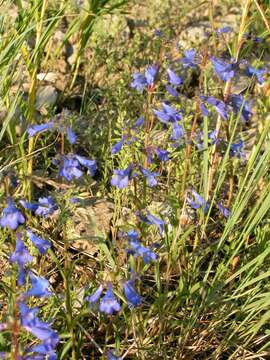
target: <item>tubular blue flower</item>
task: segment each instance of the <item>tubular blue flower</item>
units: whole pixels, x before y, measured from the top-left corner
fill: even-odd
[[[243,150],[244,144],[244,142],[245,141],[241,140],[237,143],[231,144],[230,149],[230,156],[234,157],[235,156],[240,159],[241,158],[245,158],[246,156],[245,152]]]
[[[214,131],[210,131],[208,134],[208,138],[211,146],[212,145],[213,145],[217,143],[219,139],[217,138],[217,134],[218,134],[217,130],[212,130]]]
[[[25,209],[30,211],[33,212],[38,208],[38,204],[34,203],[31,203],[23,199],[19,201],[20,203]]]
[[[39,308],[35,307],[36,308],[30,308],[23,303],[19,303],[20,315],[20,319],[22,327],[24,327],[26,331],[30,332],[40,340],[47,343],[51,343],[51,351],[53,345],[56,346],[59,341],[58,333],[52,329],[48,323],[41,321],[37,316],[38,311],[39,313]]]
[[[223,81],[227,81],[234,77],[235,76],[235,72],[236,64],[230,63],[228,63],[220,59],[214,58],[216,57],[211,57],[210,59],[214,68],[214,69],[217,74]]]
[[[76,158],[82,166],[86,167],[88,171],[91,176],[94,176],[97,169],[97,165],[95,160],[91,160],[81,156],[77,155],[75,155]]]
[[[176,98],[180,97],[179,96],[179,95],[178,91],[171,86],[167,84],[165,86],[168,93],[172,96]]]
[[[139,218],[139,219],[148,224],[152,225],[156,225],[158,228],[161,235],[163,234],[164,228],[164,221],[162,219],[158,218],[149,212],[145,215],[144,215],[139,212],[137,214]]]
[[[160,174],[156,172],[151,172],[150,170],[143,168],[145,167],[140,166],[140,168],[141,172],[146,179],[147,181],[147,185],[150,187],[152,187],[157,185],[157,182],[156,177],[160,175]]]
[[[209,112],[205,105],[201,100],[200,103],[201,104],[199,104],[201,112],[203,116],[209,116]]]
[[[195,49],[189,49],[191,50],[187,50],[184,52],[184,56],[181,60],[182,63],[184,68],[188,67],[192,68],[196,68],[198,65],[198,60],[196,60],[195,55],[196,57],[196,53]]]
[[[194,200],[187,197],[187,200],[189,204],[192,208],[197,209],[202,208],[203,212],[205,213],[207,212],[209,208],[209,204],[204,200],[202,196],[198,194],[195,190],[192,190],[192,193]]]
[[[161,219],[155,216],[149,212],[148,213],[146,216],[149,223],[150,224],[156,225],[158,228],[161,235],[163,234],[164,230],[164,221]]]
[[[139,73],[135,73],[132,75],[133,79],[133,80],[131,83],[131,87],[136,89],[137,91],[142,92],[147,86],[151,86],[153,85],[158,72],[158,66],[152,65],[146,69],[144,74]]]
[[[162,123],[168,124],[168,122],[172,122],[173,123],[178,121],[182,119],[182,116],[181,111],[175,109],[169,105],[165,103],[162,103],[162,105],[163,109],[159,110],[154,109],[153,111],[154,113]]]
[[[137,128],[142,126],[144,123],[144,116],[141,116],[141,117],[137,119],[133,127],[133,129],[137,129]]]
[[[33,296],[38,297],[50,297],[52,294],[48,289],[50,285],[47,279],[35,275],[34,273],[30,272],[29,271],[29,276],[31,283],[32,286],[30,290],[27,291],[24,295],[25,299],[27,297]]]
[[[224,26],[226,27],[222,27],[220,28],[216,31],[218,35],[222,34],[226,34],[232,32],[232,28],[229,26]]]
[[[76,135],[70,126],[68,129],[67,127],[67,138],[69,142],[71,145],[75,144],[77,140],[77,136]]]
[[[247,76],[251,77],[255,76],[258,82],[258,83],[262,85],[265,81],[265,77],[264,76],[267,72],[267,68],[257,69],[251,66],[247,66],[246,71]]]
[[[118,187],[120,189],[122,189],[128,186],[129,180],[131,179],[133,166],[131,163],[126,169],[120,170],[114,170],[114,174],[111,180],[111,185]]]
[[[41,132],[45,132],[44,131],[53,129],[54,125],[54,123],[55,122],[51,121],[45,124],[31,125],[31,126],[27,128],[28,136],[30,138]]]
[[[42,238],[36,235],[29,229],[27,229],[26,232],[28,236],[32,243],[36,246],[39,251],[41,255],[44,255],[51,246],[51,244],[49,241]]]
[[[98,301],[100,298],[103,291],[103,287],[101,284],[97,289],[91,296],[88,296],[84,299],[90,303],[90,306],[94,306]]]
[[[134,308],[135,306],[139,306],[142,302],[142,298],[136,291],[134,285],[134,280],[129,280],[125,282],[123,288],[124,286],[124,291],[126,299],[127,299],[129,308]]]
[[[38,199],[37,209],[35,210],[35,214],[37,215],[44,216],[45,218],[52,214],[52,213],[58,209],[58,207],[56,203],[55,205],[54,199],[50,196],[46,197],[43,197]]]
[[[241,110],[241,118],[245,121],[249,121],[251,118],[253,114],[252,111],[252,102],[244,98],[245,97],[241,94],[237,95],[233,94],[235,95],[231,95],[229,99],[229,104],[232,106],[233,110],[236,114],[237,115]]]
[[[149,67],[145,70],[145,77],[148,85],[151,86],[153,85],[157,75],[159,68],[158,66],[154,65],[153,65]]]
[[[221,211],[222,215],[226,218],[228,218],[231,214],[230,210],[229,210],[223,206],[221,202],[220,201],[217,205],[217,208]]]
[[[25,267],[28,263],[31,263],[33,259],[21,238],[21,234],[17,234],[16,244],[15,251],[11,254],[10,258],[10,262],[18,265],[18,284],[21,286],[25,284],[25,278],[26,274]]]
[[[156,261],[158,257],[154,252],[147,248],[143,246],[136,240],[130,240],[129,243],[131,249],[127,251],[132,254],[134,257],[140,256],[143,258],[143,262],[146,264],[147,264],[151,261]]]
[[[171,140],[178,140],[184,136],[184,131],[183,127],[179,124],[177,123],[173,123],[172,132],[171,136],[170,137]]]
[[[160,149],[159,147],[155,149],[156,153],[156,154],[158,158],[160,161],[164,161],[164,162],[169,160],[169,152],[166,150]]]
[[[3,209],[2,218],[1,216],[0,222],[0,226],[4,228],[8,228],[12,230],[15,230],[19,225],[24,223],[25,219],[22,213],[16,208],[14,203],[12,199],[8,199],[7,207]]]
[[[61,168],[60,169],[59,175],[63,177],[68,181],[72,181],[75,177],[76,179],[80,178],[83,174],[83,173],[81,169],[79,161],[73,156],[69,155],[67,156],[63,156],[63,163]]]
[[[59,341],[59,337],[57,333],[56,332],[52,330],[52,333],[50,337],[46,339],[41,343],[30,348],[29,351],[40,354],[44,355],[48,355],[45,357],[52,360],[57,360],[57,356],[54,350]]]
[[[140,73],[134,73],[133,75],[132,73],[133,80],[130,85],[131,87],[136,89],[137,91],[141,92],[145,89],[147,85],[147,81],[144,75]]]
[[[169,78],[169,81],[171,85],[180,86],[183,82],[181,78],[173,71],[171,69],[167,69],[167,73]]]
[[[33,258],[30,254],[27,248],[21,238],[21,234],[17,234],[16,244],[15,251],[11,254],[10,258],[10,262],[18,264],[21,267],[25,267],[25,265],[32,262]]]
[[[121,151],[122,147],[123,146],[126,139],[124,138],[123,137],[120,141],[115,144],[112,148],[112,154],[116,154]]]
[[[121,311],[120,310],[120,305],[116,298],[115,298],[112,287],[112,284],[109,284],[108,288],[105,294],[100,303],[99,308],[100,312],[103,312],[109,315],[111,315],[115,312]]]
[[[139,236],[137,232],[138,231],[133,230],[129,230],[127,234],[129,239],[133,241],[139,241]]]
[[[200,96],[200,100],[210,105],[214,106],[216,110],[223,119],[226,120],[228,119],[228,109],[226,104],[222,101],[211,96],[209,97],[204,96]],[[205,116],[208,116],[209,112],[206,110],[201,108],[202,111]],[[206,114],[207,111],[208,114]]]

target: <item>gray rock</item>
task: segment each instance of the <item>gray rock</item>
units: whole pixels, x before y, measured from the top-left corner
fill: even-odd
[[[180,35],[179,41],[179,45],[185,48],[187,48],[195,44],[197,45],[202,43],[203,42],[207,39],[207,34],[211,32],[211,28],[209,22],[201,21],[202,22],[198,22],[195,26],[189,26],[182,31]]]
[[[110,202],[105,199],[88,199],[86,200],[81,200],[75,209],[74,214],[69,220],[66,226],[66,235],[71,247],[75,249],[83,252],[89,255],[93,255],[99,250],[99,245],[105,242],[109,235],[110,231],[110,223],[113,215],[114,207],[113,203]]]
[[[36,98],[36,109],[44,114],[46,114],[48,109],[51,109],[56,103],[58,96],[58,94],[56,90],[53,86],[49,85],[45,86],[41,86],[37,91]]]

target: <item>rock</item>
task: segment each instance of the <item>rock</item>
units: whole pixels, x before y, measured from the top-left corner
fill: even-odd
[[[210,22],[203,21],[199,22],[194,26],[190,26],[186,28],[181,32],[179,40],[179,45],[185,48],[189,48],[189,47],[194,45],[194,44],[198,45],[205,41],[208,37],[208,33],[212,32],[211,31],[211,27],[209,23]]]
[[[73,215],[69,220],[66,226],[66,235],[71,247],[75,249],[83,252],[89,255],[94,255],[99,249],[98,245],[104,243],[108,237],[110,232],[110,224],[113,214],[114,208],[114,204],[105,199],[88,199],[86,200],[81,200],[76,207]]]
[[[45,81],[49,82],[54,83],[57,81],[58,77],[58,75],[57,74],[52,72],[47,72],[49,73],[40,73],[37,75],[37,79],[40,81]]]
[[[52,108],[56,103],[58,95],[58,94],[55,88],[51,85],[46,85],[48,86],[42,86],[37,90],[36,99],[36,109],[44,114],[47,114],[47,110]]]

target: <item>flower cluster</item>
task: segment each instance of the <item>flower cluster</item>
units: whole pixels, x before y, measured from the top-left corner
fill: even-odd
[[[19,232],[16,235],[16,246],[14,251],[10,257],[10,262],[16,266],[17,270],[17,282],[19,287],[19,291],[17,295],[17,301],[15,306],[18,310],[18,317],[11,320],[11,322],[6,324],[6,327],[14,328],[14,323],[17,323],[21,330],[30,333],[36,337],[39,343],[25,348],[22,359],[43,359],[47,356],[48,359],[53,360],[57,359],[55,349],[59,341],[58,333],[51,327],[51,324],[43,321],[37,316],[40,308],[30,308],[27,304],[27,300],[32,297],[41,298],[45,298],[53,295],[49,289],[50,285],[47,279],[36,275],[30,268],[33,258],[30,254],[28,249],[23,240],[23,234]],[[38,236],[32,231],[32,230],[28,229],[24,233],[37,249],[41,256],[45,254],[52,245],[49,241]],[[23,290],[29,282],[32,286],[25,291]]]

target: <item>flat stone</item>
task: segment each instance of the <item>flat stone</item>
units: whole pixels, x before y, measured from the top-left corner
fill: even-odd
[[[81,200],[76,206],[74,213],[67,223],[67,228],[66,235],[70,245],[73,248],[88,254],[92,255],[98,251],[98,244],[105,242],[109,235],[110,231],[110,225],[114,210],[114,204],[105,199],[89,199],[85,200]]]
[[[52,108],[56,103],[58,95],[58,94],[55,88],[51,85],[46,85],[48,86],[42,86],[37,90],[36,99],[36,109],[44,114],[47,113],[47,110]]]

